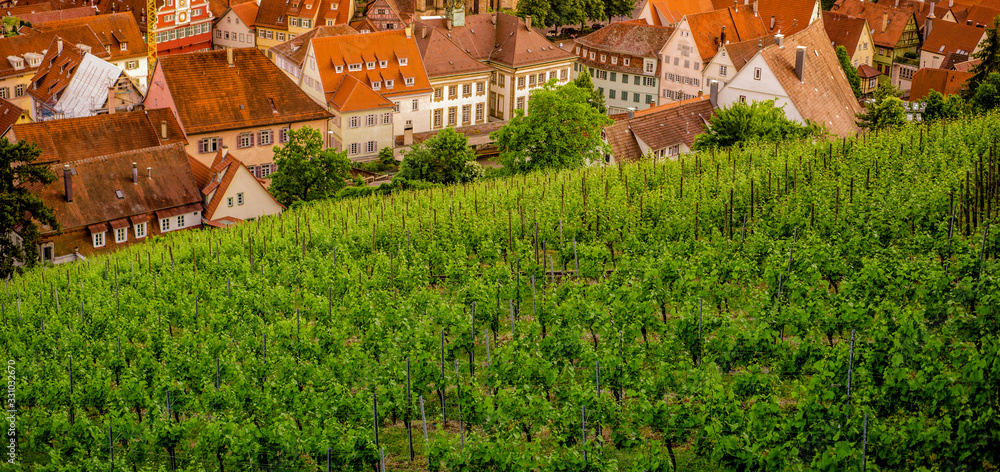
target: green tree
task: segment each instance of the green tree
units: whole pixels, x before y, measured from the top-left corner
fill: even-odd
[[[570,25],[578,23],[583,23],[586,19],[584,3],[585,0],[559,0],[553,2],[549,18],[550,22],[558,27],[565,25]],[[581,24],[581,29],[584,27]]]
[[[964,107],[964,101],[957,95],[951,95],[946,98],[940,93],[932,89],[925,100],[925,108],[922,114],[922,120],[926,122],[933,122],[944,119],[954,119],[959,117]]]
[[[58,222],[52,209],[47,207],[40,196],[29,189],[39,184],[46,185],[54,181],[57,176],[46,166],[33,163],[42,152],[35,144],[21,140],[14,144],[3,138],[0,142],[0,278],[8,278],[16,269],[16,263],[31,267],[39,260],[34,254],[34,249],[39,243],[38,223],[58,229]],[[19,234],[23,240],[21,245],[16,245],[8,236],[20,223],[24,223],[24,227]]]
[[[635,0],[604,0],[604,12],[608,19],[620,16],[631,16],[632,13],[635,7]]]
[[[395,167],[398,163],[395,158],[393,149],[387,146],[381,149],[378,156],[378,161],[382,166],[387,168],[391,167]]]
[[[898,97],[901,93],[898,88],[888,84],[881,84],[874,93],[874,100],[868,104],[864,112],[857,114],[857,125],[863,128],[871,130],[879,130],[904,125],[907,121],[905,103]]]
[[[517,6],[517,16],[523,19],[530,15],[534,25],[553,25],[551,15],[552,7],[549,0],[521,0]]]
[[[576,79],[572,83],[583,90],[590,90],[589,103],[602,114],[606,113],[606,107],[603,94],[596,88],[594,86],[587,68],[583,66],[582,70]]]
[[[16,36],[19,35],[18,30],[23,23],[18,17],[12,16],[6,16],[2,18],[2,25],[4,37]]]
[[[755,101],[751,103],[737,102],[727,108],[718,109],[710,119],[710,125],[707,132],[696,136],[694,149],[704,149],[716,147],[727,147],[738,143],[756,140],[773,141],[811,136],[821,134],[823,129],[811,122],[804,125],[787,118],[783,108],[775,106],[774,99],[765,101]]]
[[[861,83],[856,68],[851,63],[850,58],[846,49],[844,46],[836,46],[836,52],[841,66],[856,97],[860,98],[862,93],[861,90]]]
[[[330,149],[323,149],[323,140],[320,131],[309,126],[289,131],[289,140],[285,145],[274,147],[274,160],[278,169],[272,176],[271,192],[281,204],[288,206],[297,201],[309,201],[322,199],[334,194],[346,185],[345,180],[350,175],[351,163],[344,152],[340,152]]]
[[[991,73],[1000,72],[1000,37],[998,37],[998,28],[1000,28],[1000,15],[994,19],[992,26],[986,28],[985,33],[985,37],[980,44],[981,47],[979,51],[973,53],[972,57],[981,61],[972,70],[974,75],[968,80],[965,92],[965,97],[969,98],[973,97],[979,85],[985,81]]]
[[[978,85],[972,98],[972,103],[978,111],[983,112],[995,109],[1000,103],[1000,73],[996,72],[991,72],[984,81]]]
[[[467,137],[463,134],[457,132],[451,127],[443,129],[433,137],[422,143],[414,145],[409,152],[405,152],[398,176],[402,177],[408,180],[421,180],[444,184],[460,182],[465,180],[467,162],[476,160],[476,154],[468,145]]]
[[[560,86],[551,81],[542,88],[531,91],[527,113],[517,109],[513,118],[499,130],[491,134],[500,152],[500,161],[509,173],[545,168],[570,168],[582,166],[586,161],[600,159],[611,150],[601,137],[601,128],[612,123],[610,119],[590,104],[591,90],[585,90],[571,83]]]

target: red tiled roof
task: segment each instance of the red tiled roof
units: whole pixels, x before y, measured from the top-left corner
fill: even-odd
[[[231,6],[230,8],[239,18],[244,24],[251,28],[255,25],[257,15],[259,8],[255,1],[248,1],[246,2]],[[220,18],[225,14],[219,16]]]
[[[140,149],[150,148],[179,142],[186,144],[186,140],[170,108],[149,110],[100,115],[90,117],[54,120],[13,125],[12,133],[16,138],[36,143],[41,149],[40,161],[67,162],[80,160],[95,155],[105,155]],[[167,124],[167,138],[162,138],[162,124],[165,120]]]
[[[647,0],[651,8],[652,20],[653,24],[659,26],[667,26],[676,24],[686,15],[709,12],[715,9],[710,0]]]
[[[927,97],[931,90],[935,90],[945,95],[951,95],[960,93],[965,82],[975,74],[968,72],[963,72],[938,69],[924,68],[919,70],[914,74],[911,85],[909,101],[920,101]]]
[[[848,52],[848,56],[851,57],[857,49],[857,45],[861,36],[865,31],[867,23],[867,19],[851,17],[838,12],[828,11],[823,11],[823,21],[828,37],[833,41],[835,46],[844,46]]]
[[[456,27],[448,30],[444,19],[424,19],[413,22],[415,26],[422,25],[439,29],[464,51],[477,60],[485,62],[492,62],[514,68],[537,64],[541,64],[572,59],[572,55],[554,45],[534,29],[529,30],[520,18],[502,13],[492,14],[466,15],[465,27]]]
[[[374,33],[313,38],[311,42],[324,90],[329,98],[329,103],[341,111],[369,109],[383,106],[387,102],[391,105],[389,97],[432,90],[414,37],[406,38],[403,30],[388,30]],[[360,71],[349,71],[351,64],[360,64]],[[381,82],[379,91],[373,91],[372,86],[376,82]],[[391,80],[395,83],[391,89],[386,86],[385,80]],[[413,78],[413,85],[406,85],[405,78]],[[406,59],[408,65],[400,66],[400,59]],[[342,67],[341,72],[335,71],[338,65]],[[369,64],[374,64],[375,68],[369,68]]]
[[[201,196],[193,178],[183,144],[176,144],[89,158],[67,163],[75,173],[72,177],[73,202],[66,202],[63,178],[63,163],[52,164],[52,170],[59,178],[39,191],[47,206],[51,207],[64,230],[104,224],[111,221],[147,213],[192,205],[200,206]],[[141,172],[137,183],[132,182],[132,165],[133,161],[141,168],[152,167],[153,175],[151,179]],[[115,191],[121,191],[123,198],[118,198]]]
[[[83,50],[71,44],[63,44],[61,53],[58,49],[57,44],[62,38],[55,38],[49,47],[47,53],[42,62],[27,91],[36,101],[47,104],[54,96],[58,96],[70,83],[77,69],[83,61],[85,54]]]
[[[104,48],[100,40],[91,28],[85,25],[73,25],[41,31],[35,30],[15,36],[0,38],[0,77],[28,74],[34,75],[33,71],[40,65],[43,54],[49,47],[57,35],[63,38],[65,44],[83,44],[91,48],[94,55],[103,59],[109,59],[110,55]],[[11,57],[22,58],[23,62],[20,68],[15,68]],[[38,65],[32,65],[30,59],[34,54],[38,61]]]
[[[652,150],[658,150],[680,144],[691,147],[697,135],[706,131],[708,121],[714,112],[711,102],[705,98],[701,97],[680,102],[651,108],[637,113],[634,118],[617,120],[614,124],[604,129],[605,136],[611,146],[615,158],[620,161],[636,160],[642,157],[639,142]]]
[[[955,53],[967,55],[971,54],[985,34],[985,30],[978,27],[938,20],[933,21],[930,34],[925,38],[920,50],[943,55],[949,53]]]
[[[759,15],[769,32],[773,34],[780,33],[786,36],[800,31],[809,25],[813,13],[818,6],[818,0],[756,0]],[[771,27],[771,17],[773,17],[775,26]]]
[[[24,110],[5,99],[0,99],[0,136],[4,136],[15,124],[24,111]]]
[[[915,18],[914,13],[903,9],[897,9],[879,4],[858,0],[843,0],[835,11],[849,16],[867,19],[875,45],[884,47],[895,48],[900,41],[904,30],[911,19]]]
[[[761,49],[775,43],[773,34],[762,37],[739,42],[728,43],[724,47],[737,72],[739,72]]]
[[[727,41],[738,42],[761,37],[768,34],[767,30],[759,17],[755,16],[749,8],[738,8],[732,7],[720,10],[686,16],[692,37],[695,42],[703,62],[709,62],[717,53],[721,35],[724,26]]]
[[[102,44],[101,48],[110,52],[110,58],[100,55],[96,49],[91,52],[112,62],[113,61],[147,55],[148,48],[133,15],[122,12],[112,14],[66,19],[44,23],[33,28],[36,31],[52,31],[72,26],[89,26]],[[125,49],[121,49],[124,43]]]
[[[856,100],[825,30],[821,19],[801,31],[786,38],[783,47],[772,45],[762,49],[761,55],[803,118],[811,120],[826,127],[828,131],[839,136],[855,135],[858,129],[855,120],[855,115],[861,112],[861,107]],[[803,80],[800,81],[795,72],[797,46],[806,46]]]
[[[289,123],[329,118],[330,114],[310,98],[256,48],[233,48],[234,66],[227,66],[227,50],[202,51],[161,57],[156,67],[162,71],[174,102],[179,120],[188,135],[269,125],[279,123]]]
[[[259,8],[254,26],[263,27],[279,30],[288,30],[288,25],[287,15],[288,5],[288,0],[260,0]]]
[[[858,67],[858,74],[860,78],[868,79],[875,77],[882,74],[879,71],[872,67],[867,64],[863,64]]]
[[[992,26],[996,17],[1000,15],[1000,9],[993,8],[983,5],[977,5],[972,7],[968,10],[968,14],[965,18],[966,22],[970,22],[974,26],[982,26],[987,27]]]
[[[491,72],[492,68],[478,61],[465,52],[456,44],[446,37],[446,33],[436,29],[424,26],[414,31],[419,49],[428,77],[444,77],[479,72]]]
[[[96,13],[92,7],[85,6],[75,8],[71,8],[53,11],[40,11],[18,15],[13,15],[19,17],[21,20],[34,26],[49,22],[67,19],[71,19],[94,16]]]
[[[635,22],[620,22],[610,24],[588,35],[575,40],[577,44],[590,48],[594,48],[605,51],[639,57],[658,58],[660,51],[669,40],[674,31],[674,27],[651,26]],[[634,67],[641,71],[642,67],[641,63]],[[602,67],[609,64],[598,64],[598,66]],[[589,57],[585,61],[589,62]]]

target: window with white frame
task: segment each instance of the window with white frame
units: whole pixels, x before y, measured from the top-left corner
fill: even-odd
[[[166,232],[170,230],[170,219],[168,218],[164,218],[160,220],[161,229],[161,233]]]
[[[105,232],[101,232],[92,234],[93,241],[93,245],[96,249],[96,247],[105,247]]]
[[[279,143],[284,143],[288,142],[289,138],[289,134],[290,128],[281,128],[279,131]]]
[[[648,73],[653,73],[654,71],[655,65],[653,61],[647,61],[645,64],[645,72]]]
[[[228,197],[227,200],[227,206],[229,207],[233,207],[234,205],[234,198],[232,197]]]
[[[408,58],[403,57],[398,59],[399,65],[400,66],[407,66],[408,64]]]
[[[472,89],[471,84],[466,83],[468,84],[463,84],[462,89],[463,87],[463,96],[467,97],[471,95],[471,91]]]
[[[724,77],[727,75],[728,71],[728,67],[725,65],[720,65],[719,68],[719,75]]]
[[[485,86],[485,82],[477,82],[476,85],[476,93],[479,94],[484,94]]]
[[[761,80],[762,70],[759,66],[754,68],[754,72],[753,74],[754,80]]]
[[[25,95],[25,84],[19,84],[15,86],[15,97],[21,97]],[[135,61],[130,61],[133,62],[137,62]]]
[[[361,64],[359,63],[355,63],[357,64],[348,64],[348,70],[351,71],[360,71],[361,69]]]
[[[623,65],[626,66],[630,66],[630,58],[623,58]]]
[[[215,137],[209,138],[204,138],[198,141],[198,153],[213,153],[217,152],[221,146],[221,138]]]
[[[477,103],[476,106],[476,122],[480,122],[484,120],[484,114],[485,104],[483,103]]]
[[[122,243],[127,242],[128,236],[128,230],[127,226],[122,228],[115,228],[115,243]]]
[[[385,80],[385,85],[386,89],[392,89],[394,86],[394,80],[392,79],[389,79]]]
[[[417,99],[413,99],[411,103],[411,110],[414,111],[418,111],[419,105],[419,103]]]
[[[273,130],[261,130],[259,134],[258,143],[260,145],[269,145],[273,144]]]
[[[377,125],[377,115],[373,114],[368,114],[366,117],[366,126],[373,126]]]
[[[311,20],[309,19],[302,19],[301,22],[301,27],[306,28],[311,28]]]
[[[373,153],[377,151],[377,141],[368,141],[366,144],[366,153]]]
[[[177,216],[177,227],[182,229],[185,225],[185,217],[184,215],[181,215]]]
[[[358,116],[353,116],[349,118],[349,127],[352,128],[358,128],[360,125],[360,117]]]
[[[379,63],[379,68],[387,68],[388,61],[386,60],[380,60]]]
[[[391,118],[392,114],[388,112],[384,112],[382,115],[382,119],[381,122],[384,126],[385,125],[391,124]]]
[[[270,164],[264,164],[259,166],[260,178],[266,178],[272,174],[274,167],[274,163]]]
[[[289,25],[291,26],[298,27],[299,25],[299,19],[295,17],[291,17],[289,20]]]
[[[242,149],[245,148],[252,147],[254,143],[254,137],[252,132],[246,132],[238,134],[238,148]]]
[[[243,192],[239,192],[237,195],[237,205],[242,205],[245,203],[244,198],[244,194]]]
[[[137,223],[134,228],[135,236],[137,239],[146,237],[147,223],[143,222],[144,223]]]
[[[404,80],[405,85],[408,86],[413,86],[415,82],[415,79],[412,77],[405,77]]]
[[[360,154],[359,153],[360,146],[359,143],[351,143],[349,146],[349,154],[354,155]]]

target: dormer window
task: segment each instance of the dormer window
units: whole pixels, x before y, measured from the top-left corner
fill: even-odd
[[[407,66],[408,63],[408,59],[406,58],[399,58],[399,66]]]
[[[406,86],[410,86],[414,85],[415,79],[411,77],[409,77],[404,79],[405,83]]]
[[[623,58],[623,65],[626,66],[630,66],[630,59],[628,58]]]
[[[366,65],[369,70],[374,69],[375,69],[375,63],[374,61],[370,61],[366,63]]]
[[[372,85],[372,89],[377,91],[381,89],[381,82],[379,81],[377,82],[373,82]]]
[[[299,23],[298,18],[294,17],[293,17],[289,19],[289,25],[291,26],[298,27]]]
[[[355,63],[357,64],[349,64],[348,66],[348,70],[351,71],[360,71],[361,69],[361,64],[359,63]]]
[[[608,57],[604,54],[601,54],[600,56],[600,60],[602,63],[606,62],[606,57]]]
[[[124,42],[120,44],[120,50],[123,51],[127,51],[127,43],[124,43]]]
[[[284,16],[280,15],[279,15],[277,19],[277,23],[283,23],[284,21]]]
[[[339,65],[335,66],[336,73],[342,73],[343,71],[343,65]]]
[[[616,56],[612,56],[611,59],[611,64],[616,65],[618,61],[618,57]]]
[[[338,4],[336,3],[331,3],[330,5],[330,9],[333,10],[337,10],[338,8]]]
[[[390,79],[387,79],[385,82],[386,89],[392,89],[394,85],[394,80]]]
[[[384,60],[380,60],[379,63],[379,67],[382,68],[387,68],[388,61]]]

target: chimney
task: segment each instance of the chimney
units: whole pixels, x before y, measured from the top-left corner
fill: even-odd
[[[899,0],[895,0],[895,8],[899,8]]]
[[[714,109],[718,107],[718,102],[719,82],[713,79],[710,86],[710,102]]]
[[[719,40],[720,46],[726,44],[726,27],[722,26]]]
[[[57,37],[57,53],[61,53],[63,48],[63,40],[61,37]]]
[[[925,25],[924,36],[925,39],[930,36],[933,26],[933,20],[934,20],[933,16],[928,16],[925,21]]]
[[[528,16],[526,16],[524,20],[526,26],[526,30],[531,31],[532,22],[532,18],[529,14]]]
[[[229,151],[229,147],[227,145],[223,145],[221,149],[221,153],[222,157],[226,157],[227,156]]]
[[[783,48],[783,45],[784,35],[780,33],[774,35],[774,39],[775,43],[779,48]]]
[[[883,12],[882,23],[881,32],[883,33],[886,31],[889,19],[888,18],[888,13],[889,12],[885,11]]]
[[[758,8],[759,8],[758,4],[758,0],[754,0],[753,8],[753,12],[756,18],[756,15],[757,17],[759,11]]]
[[[804,65],[807,47],[805,46],[797,46],[796,51],[796,58],[795,69],[796,75],[800,81],[803,81],[804,73]]]
[[[770,29],[773,30],[775,26],[776,20],[776,19],[775,15],[771,15],[770,22]]]
[[[948,3],[949,8],[952,8],[954,5],[954,0],[949,0],[949,5]]]
[[[451,18],[447,18],[446,21],[446,26],[449,31],[452,29],[453,25],[453,19]]]
[[[107,103],[106,105],[108,110],[108,114],[115,114],[114,98],[115,100],[115,88],[113,84],[108,90],[107,99]]]
[[[426,38],[428,33],[428,29],[426,25],[423,25],[422,28],[422,38]]]
[[[133,161],[132,166],[132,179],[134,184],[138,184],[138,172],[137,163]]]
[[[65,163],[64,168],[64,184],[66,200],[68,202],[73,202],[72,181],[72,172],[69,165]]]
[[[629,107],[627,110],[627,118],[630,119],[635,118],[635,113],[636,109],[633,107]]]
[[[935,18],[935,4],[932,0],[930,3],[930,10],[928,15],[927,18]]]
[[[229,67],[233,67],[234,65],[234,59],[233,50],[230,46],[226,48],[227,58],[227,63]]]
[[[167,129],[167,122],[168,121],[164,120],[160,122],[161,132],[161,139],[167,139],[167,134],[168,136]]]
[[[412,37],[412,27],[410,26],[406,26],[404,29],[404,33],[406,38],[409,39]]]
[[[152,167],[147,167],[147,178],[150,179],[152,178],[151,173]]]

